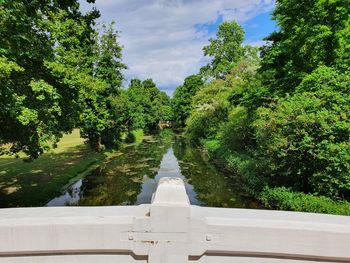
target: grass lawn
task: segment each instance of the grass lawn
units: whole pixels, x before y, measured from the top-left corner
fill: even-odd
[[[68,184],[72,179],[91,169],[95,165],[107,158],[112,156],[114,153],[105,151],[98,153],[91,151],[80,137],[77,129],[70,134],[65,135],[59,143],[57,148],[49,152],[44,154],[37,159],[31,162],[23,162],[23,159],[4,156],[0,157],[0,207],[40,206],[44,205],[47,201],[53,198],[59,194],[64,186]]]

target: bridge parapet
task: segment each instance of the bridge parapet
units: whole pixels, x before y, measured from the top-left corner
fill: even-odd
[[[296,262],[350,262],[350,217],[305,213],[243,209],[209,208],[190,205],[182,179],[176,178],[161,178],[151,204],[135,206],[89,207],[25,208],[0,209],[0,263],[55,262],[105,262],[158,262],[176,263],[185,262]]]

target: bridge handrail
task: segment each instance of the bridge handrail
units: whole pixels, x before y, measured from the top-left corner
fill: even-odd
[[[0,262],[70,262],[70,258],[77,262],[96,262],[96,258],[103,258],[103,262],[225,262],[232,262],[232,259],[241,259],[244,263],[249,257],[257,260],[248,262],[259,262],[277,260],[285,262],[289,260],[310,261],[350,262],[350,217],[318,214],[248,209],[235,209],[200,207],[190,205],[182,179],[176,178],[161,178],[152,199],[152,203],[138,206],[27,208],[0,209]]]

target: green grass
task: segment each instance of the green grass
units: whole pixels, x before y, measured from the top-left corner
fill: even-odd
[[[321,196],[315,196],[311,194],[307,194],[300,192],[295,192],[283,187],[271,188],[265,187],[261,193],[259,200],[263,203],[265,207],[273,209],[285,210],[289,210],[303,212],[325,213],[329,214],[344,215],[350,216],[350,203],[345,201],[335,201],[327,197]]]
[[[98,153],[91,151],[80,137],[77,129],[70,134],[65,135],[59,143],[57,148],[49,152],[44,154],[37,159],[31,162],[23,162],[22,158],[15,158],[3,155],[0,159],[0,207],[35,206],[39,206],[45,204],[49,199],[53,198],[61,192],[63,187],[67,185],[71,180],[86,172],[102,161],[116,154],[115,152],[102,152]]]

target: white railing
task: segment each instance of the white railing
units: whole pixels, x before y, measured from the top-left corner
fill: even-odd
[[[107,263],[114,262],[147,262],[156,263],[165,262],[169,263],[194,262],[293,262],[297,261],[350,262],[350,217],[290,212],[243,209],[210,208],[193,206],[189,204],[182,179],[176,178],[161,178],[151,204],[135,206],[89,207],[26,208],[0,209],[0,263],[45,262],[95,262]]]

